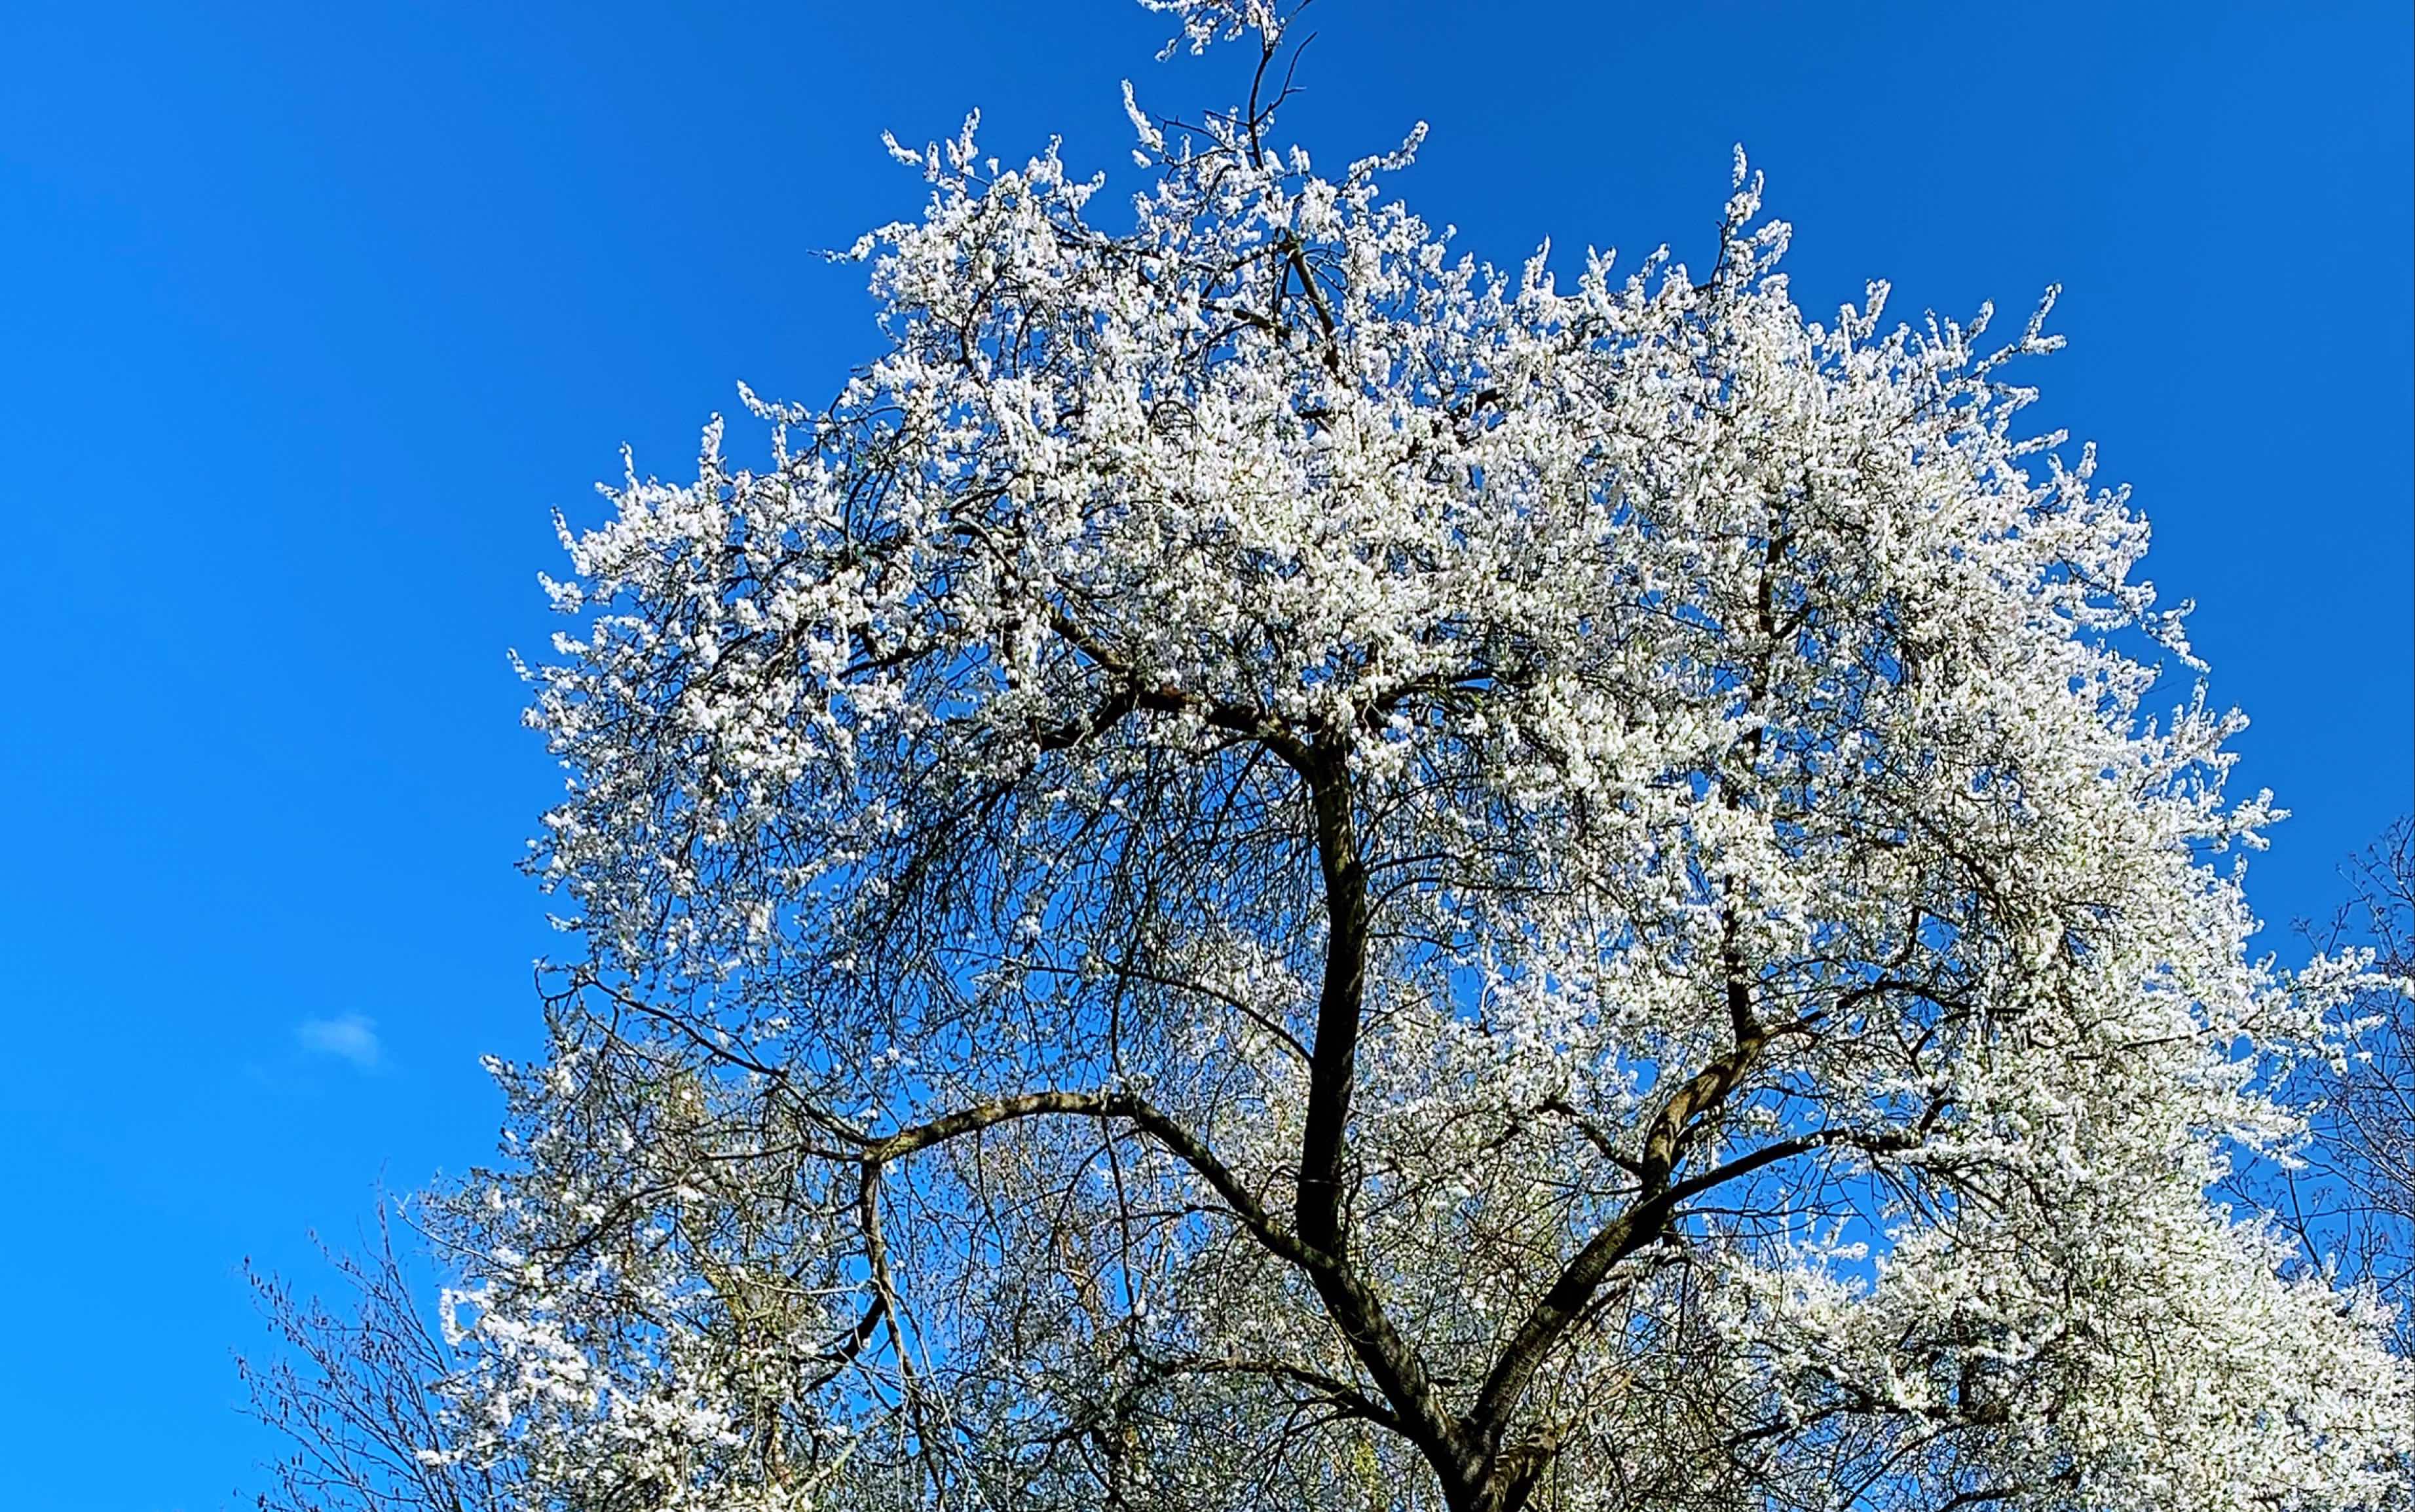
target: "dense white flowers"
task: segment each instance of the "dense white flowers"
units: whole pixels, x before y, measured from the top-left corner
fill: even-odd
[[[2025,436],[2006,362],[2052,349],[2040,314],[2001,346],[1979,320],[1886,326],[1883,285],[1824,322],[1796,308],[1741,158],[1715,266],[1479,266],[1378,187],[1412,147],[1326,176],[1268,140],[1265,103],[1182,129],[1131,109],[1152,184],[1124,232],[1102,229],[1055,152],[1006,168],[962,136],[901,157],[929,179],[928,211],[865,242],[889,347],[822,412],[745,398],[772,435],[764,466],[733,463],[716,420],[690,484],[629,476],[552,592],[578,625],[536,666],[533,716],[571,774],[536,863],[573,901],[590,954],[557,1000],[557,1061],[503,1073],[516,1111],[511,1159],[454,1200],[449,1231],[473,1252],[440,1453],[497,1470],[527,1505],[593,1507],[2152,1507],[2182,1512],[2375,1505],[2407,1471],[2410,1383],[2364,1301],[2285,1277],[2268,1235],[2207,1199],[2230,1148],[2286,1145],[2301,1126],[2266,1090],[2295,1055],[2329,1053],[2351,968],[2292,977],[2258,959],[2231,849],[2274,815],[2223,796],[2235,717],[2156,689],[2197,664],[2137,573],[2146,528],[2056,436]],[[1188,43],[1279,37],[1273,10],[1181,3]]]

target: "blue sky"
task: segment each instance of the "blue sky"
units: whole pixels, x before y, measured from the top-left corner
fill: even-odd
[[[1114,0],[1009,6],[84,5],[23,3],[0,12],[0,456],[7,459],[0,626],[14,655],[0,726],[10,861],[0,869],[0,1205],[16,1225],[0,1252],[1,1501],[28,1512],[221,1507],[265,1445],[239,1417],[229,1351],[260,1341],[237,1268],[246,1254],[310,1279],[308,1231],[350,1235],[380,1182],[406,1189],[486,1153],[497,1111],[476,1056],[531,1047],[544,904],[512,864],[557,778],[525,731],[504,651],[550,633],[533,575],[558,565],[548,511],[587,512],[626,442],[643,468],[678,475],[735,383],[815,401],[875,345],[860,271],[812,255],[919,206],[921,185],[877,141],[943,136],[979,104],[990,150],[1018,157],[1061,131],[1072,162],[1115,169],[1129,143],[1117,81],[1168,112],[1232,98],[1235,58],[1152,63],[1164,24]],[[2069,352],[2032,369],[2048,420],[2093,438],[2157,528],[2150,575],[2203,606],[2194,624],[2219,697],[2254,716],[2239,777],[2296,809],[2250,884],[2268,920],[2326,911],[2335,865],[2410,800],[2410,33],[2407,5],[1537,6],[1319,0],[1294,135],[1332,161],[1391,145],[1420,116],[1434,132],[1400,191],[1478,255],[1513,262],[1541,238],[1703,257],[1741,140],[1794,225],[1797,295],[1824,308],[1887,276],[1898,313],[2026,307],[2053,280]]]

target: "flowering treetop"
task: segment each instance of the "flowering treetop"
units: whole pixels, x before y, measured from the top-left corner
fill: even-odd
[[[1378,187],[1416,145],[1326,175],[1270,138],[1282,13],[1156,0],[1197,48],[1241,38],[1260,54],[1249,105],[1182,127],[1130,108],[1150,188],[1110,232],[1054,150],[1010,169],[961,137],[901,157],[929,180],[927,211],[864,241],[888,347],[822,412],[746,398],[772,434],[768,462],[733,464],[715,420],[692,483],[629,478],[552,593],[580,627],[534,667],[534,720],[570,771],[536,864],[571,899],[587,951],[558,999],[554,1060],[512,1070],[513,1156],[447,1208],[472,1265],[432,1467],[496,1477],[522,1505],[708,1507],[2308,1507],[2378,1504],[2408,1466],[2410,1382],[2357,1298],[2285,1272],[2273,1239],[2206,1198],[2230,1147],[2286,1148],[2301,1119],[2267,1090],[2293,1056],[2331,1053],[2349,961],[2288,974],[2255,959],[2233,848],[2275,815],[2223,796],[2235,715],[2147,704],[2187,644],[2137,572],[2146,527],[2056,436],[2025,434],[2006,363],[2053,348],[2041,311],[2002,345],[1978,320],[1887,326],[1882,284],[1827,322],[1796,308],[1741,155],[1714,265],[1480,266]]]

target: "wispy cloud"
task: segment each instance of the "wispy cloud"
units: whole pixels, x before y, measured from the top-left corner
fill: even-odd
[[[304,1020],[294,1029],[297,1040],[310,1051],[341,1058],[365,1070],[379,1065],[382,1050],[372,1020],[359,1013],[349,1013],[332,1018]]]

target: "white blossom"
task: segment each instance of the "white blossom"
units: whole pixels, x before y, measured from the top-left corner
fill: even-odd
[[[2415,1451],[2408,1377],[2370,1302],[2290,1273],[2271,1234],[2208,1197],[2235,1153],[2286,1148],[2304,1120],[2271,1089],[2301,1057],[2333,1055],[2353,966],[2292,974],[2257,955],[2237,859],[2279,811],[2224,794],[2239,717],[2209,706],[2180,623],[2138,575],[2148,530],[2084,450],[2026,429],[2011,363],[2052,350],[2044,310],[2002,344],[1979,318],[1887,325],[1884,284],[1826,321],[1805,317],[1741,156],[1715,265],[1481,265],[1387,193],[1416,144],[1324,177],[1271,143],[1268,102],[1174,128],[1126,97],[1151,186],[1110,231],[1053,149],[1008,169],[954,142],[891,151],[929,181],[926,211],[865,243],[887,349],[819,412],[742,395],[770,461],[740,466],[714,419],[689,483],[627,474],[548,593],[575,625],[526,675],[568,782],[534,864],[572,903],[588,954],[562,983],[550,1063],[502,1069],[517,1141],[450,1210],[476,1274],[452,1297],[465,1365],[443,1387],[451,1453],[510,1471],[530,1506],[812,1507],[2113,1507],[2205,1511],[2381,1505]],[[1284,16],[1265,6],[1151,1],[1193,49],[1246,36],[1275,58]]]

